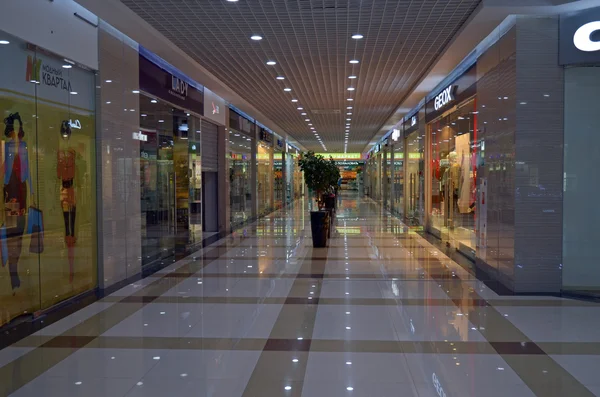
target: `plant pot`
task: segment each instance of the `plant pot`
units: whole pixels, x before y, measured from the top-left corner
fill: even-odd
[[[327,243],[330,226],[329,213],[326,211],[311,211],[311,228],[313,244],[313,247],[326,247]]]

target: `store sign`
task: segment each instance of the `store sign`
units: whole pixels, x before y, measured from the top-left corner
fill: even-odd
[[[173,103],[173,104],[186,110],[190,110],[204,116],[204,99],[203,90],[196,87],[192,83],[165,70],[140,54],[139,59],[139,83],[140,89],[160,99]]]
[[[73,88],[67,72],[62,66],[54,65],[45,62],[40,58],[35,58],[31,55],[27,55],[26,72],[26,81],[38,84],[41,84],[65,91],[70,93],[75,92]]]
[[[264,142],[270,145],[274,144],[273,143],[273,135],[265,129],[261,128],[259,134],[259,139]]]
[[[578,12],[560,15],[559,61],[561,65],[593,63],[600,63],[600,7],[584,10]]]
[[[434,109],[437,111],[449,104],[455,100],[454,94],[457,86],[451,85],[446,87],[443,91],[434,98]]]
[[[392,140],[397,142],[401,135],[401,131],[398,129],[393,129],[392,134]]]
[[[137,132],[133,132],[132,137],[135,140],[146,142],[148,141],[148,135],[145,134],[141,131]]]
[[[77,118],[75,121],[69,120],[69,125],[71,128],[72,129],[81,129],[82,127],[80,122]]]
[[[315,153],[316,155],[320,155],[327,159],[332,158],[335,160],[358,160],[362,159],[362,154],[360,153]]]
[[[205,87],[204,90],[204,115],[212,121],[216,122],[217,124],[224,125],[226,124],[226,104],[224,100],[213,92]]]

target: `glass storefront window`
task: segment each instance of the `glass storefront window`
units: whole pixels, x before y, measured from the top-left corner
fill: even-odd
[[[261,142],[257,146],[257,192],[258,216],[266,215],[272,211],[273,179],[273,148]]]
[[[173,256],[178,248],[185,250],[188,245],[201,236],[201,204],[200,133],[200,119],[159,99],[140,94],[140,131],[136,138],[140,141],[140,172],[142,264],[147,265],[155,261]]]
[[[284,154],[279,151],[273,154],[274,172],[274,186],[275,184],[274,193],[274,205],[275,209],[279,209],[283,207],[284,199],[284,181],[283,158]]]
[[[252,216],[252,178],[251,155],[253,142],[252,138],[234,130],[230,130],[228,135],[229,141],[229,149],[228,154],[229,160],[230,196],[231,226],[233,227],[249,220]]]
[[[402,217],[404,214],[404,142],[401,137],[400,140],[396,142],[393,147],[393,162],[392,166],[393,190],[392,204],[393,212]]]
[[[383,168],[384,175],[383,180],[383,197],[384,207],[390,210],[391,206],[392,174],[392,162],[391,158],[392,156],[391,150],[391,146],[386,146],[383,156],[384,163]]]
[[[408,225],[413,226],[422,226],[424,222],[424,217],[425,213],[424,206],[425,165],[424,155],[425,149],[425,135],[419,131],[414,131],[406,137],[406,161],[405,159],[407,177],[406,194],[406,220]]]
[[[0,326],[18,316],[45,309],[63,300],[94,288],[97,283],[95,104],[96,74],[0,31],[0,62],[3,72],[0,77],[0,103],[4,132],[1,143],[0,158],[3,181],[4,209],[1,213],[0,240],[0,252],[2,263],[0,270]]]
[[[431,229],[439,233],[441,238],[459,249],[475,249],[476,173],[476,101],[473,99],[461,105],[455,110],[428,124],[431,146],[431,202],[430,225]]]

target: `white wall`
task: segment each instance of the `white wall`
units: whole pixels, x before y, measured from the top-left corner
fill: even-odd
[[[75,16],[75,13],[82,16],[97,26],[98,20],[96,16],[72,0],[1,0],[0,5],[0,13],[3,18],[1,29],[6,32],[57,54],[73,60],[94,70],[98,70],[98,49],[97,28]]]
[[[563,289],[600,289],[600,251],[598,247],[600,240],[600,183],[598,162],[600,158],[600,130],[599,126],[600,102],[598,95],[600,91],[600,67],[583,67],[579,68],[568,68],[565,72],[565,121],[564,208],[563,231]]]

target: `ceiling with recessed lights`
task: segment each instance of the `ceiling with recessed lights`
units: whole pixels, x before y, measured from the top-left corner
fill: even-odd
[[[361,152],[427,72],[434,62],[482,0],[168,0],[120,0],[260,111],[310,150],[321,151],[325,148],[330,152]]]

